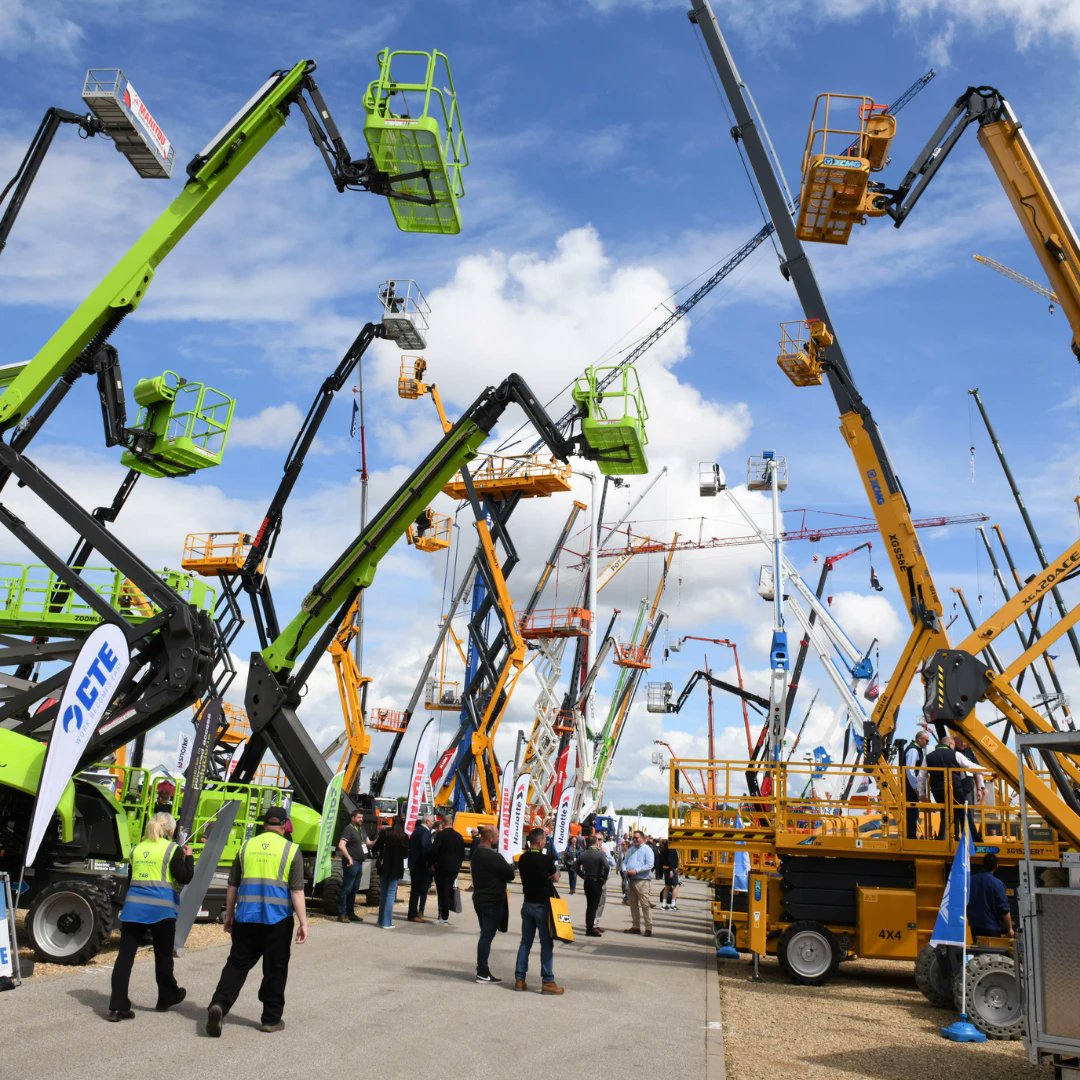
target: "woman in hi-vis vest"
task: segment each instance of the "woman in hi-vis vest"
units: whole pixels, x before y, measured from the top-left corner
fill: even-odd
[[[121,935],[118,955],[113,969],[108,1020],[113,1023],[135,1017],[128,995],[129,980],[136,952],[147,931],[151,936],[154,950],[156,979],[158,990],[157,1011],[163,1012],[185,999],[186,990],[178,986],[174,976],[173,948],[179,900],[179,887],[192,880],[194,864],[191,849],[173,841],[177,823],[170,813],[159,812],[153,815],[147,825],[145,838],[132,849],[130,860],[130,879],[124,905],[120,913]]]

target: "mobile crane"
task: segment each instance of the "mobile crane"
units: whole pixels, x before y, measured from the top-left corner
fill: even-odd
[[[890,830],[875,839],[829,832],[819,810],[794,811],[780,801],[752,828],[740,828],[717,811],[712,828],[696,827],[673,812],[673,837],[684,844],[688,862],[722,875],[718,855],[744,845],[751,857],[751,917],[743,925],[743,944],[759,954],[774,950],[798,981],[824,981],[849,953],[912,959],[927,938],[940,895],[951,845],[949,839],[908,839]],[[819,385],[826,378],[840,411],[841,432],[851,449],[914,626],[894,675],[878,700],[865,733],[865,772],[873,771],[887,820],[903,821],[904,779],[882,758],[894,731],[899,704],[920,668],[949,645],[941,620],[942,604],[913,527],[907,502],[868,405],[859,394],[771,161],[760,123],[750,112],[747,93],[707,0],[695,0],[690,17],[702,34],[735,117],[734,138],[744,148],[783,251],[782,273],[792,281],[803,307],[809,333],[799,351],[782,351],[779,364],[797,385]],[[967,739],[979,761],[998,777],[1002,860],[1018,861],[1024,846],[1015,839],[1007,792],[1015,790],[1022,767],[1030,802],[1052,828],[1040,846],[1056,853],[1058,840],[1080,844],[1080,821],[1069,759],[1044,753],[1050,781],[1016,756],[970,711],[947,722]],[[1008,684],[1033,659],[1031,648],[994,681],[990,698],[1023,730],[1046,730],[1047,723]],[[1010,603],[1030,606],[1054,580],[1068,575],[1073,560],[1080,560],[1080,544],[1026,586]],[[861,118],[859,169],[885,162],[880,130],[869,130],[870,109]],[[737,788],[727,775],[711,777],[719,798],[738,800]],[[1055,626],[1055,638],[1076,620],[1075,612]],[[737,763],[709,763],[709,769],[738,771]],[[788,782],[785,769],[777,769],[773,789]],[[807,170],[813,172],[815,155],[808,156]],[[814,847],[831,858],[809,855]]]

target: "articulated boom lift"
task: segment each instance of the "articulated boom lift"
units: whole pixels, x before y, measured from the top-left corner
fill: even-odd
[[[999,674],[978,668],[970,659],[1035,604],[1055,581],[1066,579],[1080,561],[1079,543],[1033,580],[956,650],[951,650],[942,623],[942,605],[912,523],[906,498],[869,408],[857,390],[836,330],[802,244],[768,151],[767,140],[707,0],[695,0],[690,16],[702,33],[735,118],[733,136],[745,150],[783,252],[782,272],[794,285],[808,324],[822,326],[814,346],[819,381],[827,380],[840,411],[841,431],[852,452],[915,628],[865,730],[865,764],[851,773],[869,774],[877,789],[877,814],[859,817],[855,796],[824,806],[800,796],[799,766],[774,766],[770,794],[747,804],[741,763],[709,762],[704,768],[710,782],[697,787],[717,794],[712,814],[678,813],[679,794],[673,790],[672,833],[691,865],[715,881],[730,880],[730,855],[741,849],[751,857],[750,908],[736,922],[738,944],[760,954],[776,951],[798,982],[822,982],[851,954],[912,960],[929,938],[963,808],[941,803],[911,803],[903,775],[884,760],[896,723],[899,704],[922,669],[933,691],[926,719],[964,735],[979,762],[993,773],[994,802],[971,811],[1006,865],[1021,860],[1026,844],[1055,859],[1059,843],[1080,844],[1080,808],[1074,791],[1076,763],[1066,755],[1042,751],[1045,773],[1018,759],[974,713],[978,697],[996,704],[1020,731],[1045,731],[1050,725],[1016,693],[1011,681],[1080,617],[1080,609],[1071,612]],[[1050,829],[1019,837],[1019,817],[1013,799],[1022,768],[1029,801]],[[909,808],[921,819],[923,835],[911,836],[904,823]],[[885,162],[881,145],[857,155],[861,162]],[[746,821],[724,811],[725,806],[742,806]],[[727,919],[726,902],[713,910],[719,920]],[[859,116],[864,122],[881,111],[872,109]],[[848,198],[841,182],[834,193]]]
[[[296,716],[303,688],[354,599],[372,582],[379,562],[456,472],[473,459],[507,407],[516,402],[544,437],[554,457],[564,462],[574,453],[596,461],[601,471],[615,475],[638,464],[641,448],[630,445],[641,428],[638,416],[620,418],[626,445],[593,445],[585,435],[567,438],[558,430],[522,378],[511,374],[499,385],[485,390],[309,592],[296,616],[267,647],[252,656],[245,702],[253,733],[234,775],[242,781],[253,776],[266,750],[271,749],[291,781],[298,800],[319,807],[333,773]],[[593,402],[586,397],[580,404],[583,422],[596,419]]]

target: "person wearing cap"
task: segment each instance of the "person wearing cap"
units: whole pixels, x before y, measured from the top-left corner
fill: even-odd
[[[220,1037],[223,1019],[239,996],[249,971],[262,959],[263,975],[258,997],[262,1003],[260,1032],[276,1032],[284,1029],[283,1013],[295,914],[298,919],[295,936],[296,945],[304,944],[308,936],[302,857],[298,846],[286,839],[287,812],[281,807],[270,807],[262,817],[263,831],[243,843],[229,874],[223,930],[233,936],[231,950],[208,1008],[206,1031],[211,1037]]]

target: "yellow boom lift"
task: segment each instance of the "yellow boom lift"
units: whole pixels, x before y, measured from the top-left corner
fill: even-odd
[[[816,367],[816,377],[792,379],[798,384],[827,382],[839,408],[841,433],[850,447],[913,624],[913,632],[865,730],[864,761],[855,780],[867,779],[867,795],[813,800],[805,792],[814,773],[775,760],[764,764],[772,774],[772,794],[747,800],[743,762],[698,763],[706,778],[695,789],[717,793],[704,810],[698,794],[689,801],[678,790],[688,763],[673,762],[671,835],[691,870],[718,884],[714,915],[719,927],[733,926],[736,945],[759,955],[775,953],[797,982],[824,982],[842,960],[857,955],[913,960],[928,941],[954,845],[952,826],[959,811],[950,803],[911,802],[903,771],[888,763],[899,704],[922,669],[932,694],[925,718],[966,738],[979,764],[992,773],[993,804],[973,811],[974,819],[1006,865],[1022,859],[1024,839],[1013,797],[1022,768],[1029,801],[1041,819],[1027,830],[1028,843],[1054,859],[1060,844],[1080,845],[1080,803],[1073,788],[1079,778],[1072,758],[1047,751],[1038,770],[1033,760],[1022,762],[974,712],[976,700],[991,701],[1018,731],[1047,731],[1050,725],[1016,691],[1011,683],[1049,644],[1071,628],[1080,613],[1076,608],[998,674],[977,668],[976,655],[1080,563],[1080,543],[1058,558],[954,651],[942,625],[942,604],[912,523],[909,506],[868,405],[859,393],[802,242],[802,237],[842,242],[844,215],[887,208],[859,192],[862,179],[846,182],[821,170],[846,169],[868,174],[887,157],[875,119],[884,114],[865,99],[848,102],[857,117],[839,152],[819,143],[812,123],[802,198],[814,204],[813,220],[800,207],[798,225],[775,173],[760,120],[751,113],[745,88],[707,0],[694,0],[691,17],[702,33],[736,120],[732,134],[745,150],[783,251],[782,271],[794,285],[807,319],[806,367]],[[1000,154],[1033,155],[1000,98],[977,92],[966,99],[973,110],[995,102],[1000,116],[984,125],[984,143]],[[1066,268],[1053,278],[1059,297],[1073,288],[1071,230],[1059,214],[1053,229],[1043,220],[1038,233],[1056,244]],[[729,903],[734,855],[748,852],[751,864],[745,910]],[[907,837],[904,818],[911,805],[922,819],[921,835]],[[924,950],[922,988],[935,980]],[[868,828],[852,831],[849,820],[861,813]],[[1015,195],[1028,206],[1031,193]]]

